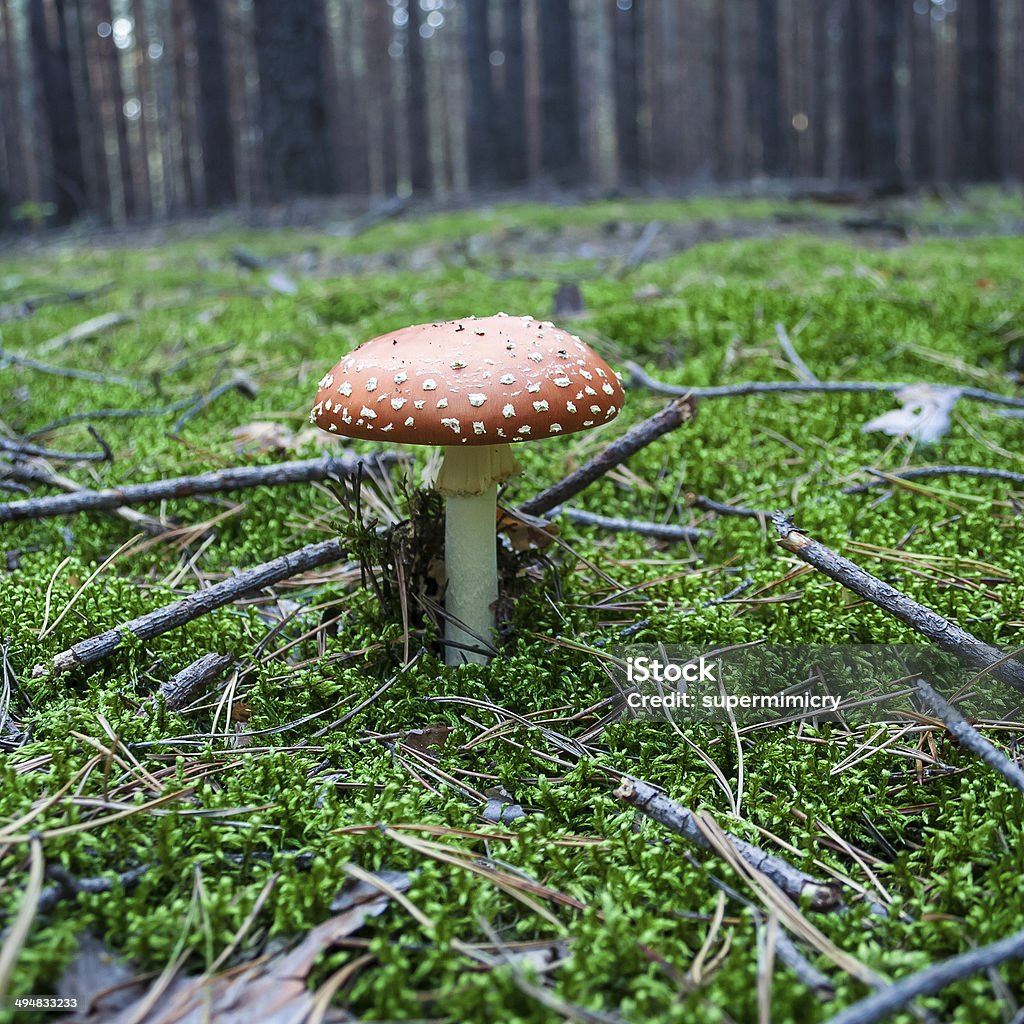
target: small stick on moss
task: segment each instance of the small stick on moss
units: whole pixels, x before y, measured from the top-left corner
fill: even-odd
[[[170,432],[172,436],[179,434],[189,420],[205,409],[220,396],[229,391],[236,390],[250,400],[256,398],[257,388],[252,382],[243,377],[236,377],[215,387],[209,392],[198,397],[194,402],[176,421],[173,425]]]
[[[919,697],[943,722],[954,739],[961,745],[973,753],[1020,791],[1024,793],[1024,771],[1010,760],[977,730],[925,680],[918,678],[915,683]]]
[[[108,312],[89,319],[44,342],[35,350],[37,355],[43,355],[66,347],[75,342],[91,339],[99,334],[133,320],[131,315],[121,312]]]
[[[202,656],[161,685],[157,694],[144,703],[136,713],[138,717],[145,717],[158,698],[162,696],[168,709],[176,712],[188,705],[195,694],[218,678],[234,661],[234,656],[215,653],[209,653]]]
[[[694,402],[686,395],[669,403],[648,419],[635,426],[609,445],[599,454],[555,484],[520,505],[518,510],[528,515],[539,516],[564,503],[595,481],[659,438],[694,418],[696,410]]]
[[[961,476],[979,478],[991,478],[1024,485],[1024,473],[1019,473],[1004,469],[958,465],[944,465],[942,466],[914,467],[889,471],[882,471],[872,467],[864,467],[863,471],[873,475],[877,478],[861,484],[845,487],[840,493],[847,495],[860,493],[890,484],[895,480],[911,480],[936,476]]]
[[[82,894],[100,894],[112,891],[117,885],[127,891],[134,889],[151,866],[147,864],[119,873],[116,877],[102,876],[86,878],[76,878],[56,863],[49,863],[46,869],[47,876],[56,883],[41,892],[38,907],[39,913],[50,913],[60,901]]]
[[[841,904],[837,885],[810,876],[781,858],[730,834],[725,833],[741,858],[764,875],[795,901],[809,895],[812,908],[819,910],[835,909]],[[647,816],[706,850],[713,849],[704,834],[697,824],[693,811],[671,799],[649,783],[624,775],[620,785],[613,794],[637,809]]]
[[[800,381],[809,383],[820,383],[820,379],[814,374],[799,355],[785,327],[781,322],[776,322],[775,327],[775,332],[781,348],[794,368]]]
[[[0,370],[10,363],[36,372],[68,379],[82,380],[102,384],[114,383],[139,390],[138,384],[120,376],[113,375],[50,365],[16,353],[11,352],[0,347]]]
[[[785,512],[775,512],[771,518],[779,533],[782,547],[850,590],[891,614],[944,650],[954,654],[969,668],[987,672],[1016,689],[1024,691],[1024,664],[1007,657],[1005,653],[983,641],[869,573],[858,565],[798,530]]]
[[[894,393],[908,386],[907,382],[837,381],[805,382],[741,382],[737,384],[700,387],[685,387],[668,384],[651,377],[636,363],[628,362],[627,366],[632,383],[642,386],[656,394],[669,395],[689,395],[698,400],[748,396],[758,394],[821,393]],[[1024,398],[1004,395],[974,387],[958,388],[960,397],[982,402],[1024,409]]]
[[[1024,957],[1024,929],[1002,940],[974,949],[910,975],[891,985],[887,985],[832,1017],[826,1024],[874,1024],[908,1005],[913,999],[935,993],[956,981],[993,968],[1009,960]]]
[[[572,521],[584,525],[594,526],[614,531],[632,532],[636,534],[670,542],[695,541],[709,537],[709,532],[698,528],[633,519],[605,516],[580,509],[565,508],[552,511],[552,515],[563,514]]]
[[[72,495],[93,493],[69,478],[53,472],[41,465],[26,463],[9,464],[0,462],[0,476],[34,485],[52,486]],[[117,517],[151,535],[162,533],[167,527],[161,520],[128,508],[120,507],[107,510],[109,515]],[[16,502],[0,504],[0,522],[4,522],[4,511]],[[54,498],[33,499],[53,502]]]
[[[688,506],[711,512],[721,516],[728,516],[754,518],[766,523],[771,517],[771,512],[767,510],[755,509],[733,505],[717,501],[706,496],[690,492],[684,497]]]
[[[9,452],[16,456],[54,459],[58,461],[77,462],[101,462],[113,460],[113,454],[110,448],[94,428],[90,427],[89,431],[101,446],[100,450],[95,452],[69,452],[40,447],[24,441],[5,438],[0,438],[0,450]]]
[[[49,665],[39,664],[33,670],[33,677],[47,676],[50,672],[61,675],[103,660],[113,654],[128,637],[146,640],[181,626],[230,603],[245,595],[272,585],[288,578],[340,559],[345,555],[345,548],[339,539],[331,539],[310,545],[256,566],[210,587],[198,591],[183,599],[152,611],[105,632],[82,641],[55,656]]]
[[[395,461],[397,457],[386,452],[368,459],[347,453],[337,457],[333,456],[261,466],[236,467],[194,476],[179,477],[99,491],[81,489],[69,494],[12,501],[0,505],[0,523],[52,517],[87,511],[109,510],[151,502],[264,486],[281,485],[350,477],[364,469],[372,469]]]

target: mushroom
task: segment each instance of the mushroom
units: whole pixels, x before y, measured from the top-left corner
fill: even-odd
[[[490,643],[498,591],[496,547],[496,485],[521,471],[509,445],[591,429],[616,417],[624,394],[617,374],[581,340],[549,323],[500,313],[494,316],[415,325],[372,339],[349,353],[320,382],[311,416],[312,422],[326,431],[355,438],[444,447],[444,459],[435,486],[446,499],[445,535],[446,591],[445,660],[450,666],[466,662],[485,664],[490,658],[479,642]]]

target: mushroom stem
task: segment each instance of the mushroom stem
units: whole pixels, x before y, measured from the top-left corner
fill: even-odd
[[[495,622],[494,607],[498,597],[496,546],[496,484],[492,484],[480,494],[449,496],[446,501],[445,546],[446,590],[445,659],[448,666],[464,663],[488,664],[491,656],[481,649],[481,639],[489,643]]]
[[[494,607],[498,597],[496,522],[496,504],[497,484],[520,471],[507,444],[488,446],[447,447],[436,487],[446,499],[445,548],[446,589],[445,662],[450,666],[464,663],[487,664],[491,657],[482,647],[482,641],[489,644],[495,623]]]

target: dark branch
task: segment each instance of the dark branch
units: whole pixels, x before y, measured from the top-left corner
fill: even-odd
[[[396,460],[397,456],[389,453],[363,458],[347,453],[339,457],[328,457],[263,466],[232,468],[199,475],[182,477],[96,491],[83,489],[73,493],[0,503],[0,523],[52,517],[87,511],[107,510],[164,500],[271,485],[282,485],[353,476],[362,469],[370,470]]]
[[[1016,689],[1024,691],[1024,664],[1007,658],[1003,651],[985,643],[932,610],[920,604],[829,548],[796,529],[786,513],[776,512],[772,517],[784,548],[845,587],[891,614],[944,650],[954,654],[966,665],[975,670],[985,671]]]
[[[881,471],[872,467],[864,467],[864,472],[874,475],[877,479],[845,488],[840,493],[847,494],[856,494],[893,483],[893,480],[910,480],[938,476],[961,476],[979,478],[991,478],[1024,485],[1024,474],[1003,469],[957,465],[939,466],[915,467],[889,471]]]
[[[986,946],[977,948],[908,976],[893,984],[884,987],[831,1018],[826,1024],[872,1024],[907,1006],[914,999],[937,992],[949,984],[974,974],[989,970],[1008,960],[1024,956],[1024,929],[1009,937]]]
[[[697,400],[747,396],[758,394],[815,393],[894,393],[908,386],[907,382],[831,381],[819,382],[741,382],[736,384],[700,387],[685,387],[668,384],[651,377],[637,364],[631,362],[627,364],[632,383],[642,386],[655,393],[665,395],[691,395]],[[973,387],[957,388],[961,397],[978,401],[1024,409],[1024,398],[1008,396]]]
[[[709,532],[698,528],[640,520],[605,516],[580,509],[564,508],[556,511],[551,515],[563,514],[572,521],[584,525],[594,526],[613,531],[630,532],[668,542],[695,541],[709,537]]]
[[[809,895],[813,909],[823,910],[836,908],[841,903],[836,885],[815,878],[796,868],[783,859],[726,832],[737,852],[747,863],[765,875],[795,901]],[[652,819],[706,850],[712,849],[709,842],[697,824],[690,809],[672,800],[654,786],[636,778],[624,777],[614,794]]]
[[[687,396],[670,402],[650,418],[632,428],[584,465],[561,480],[520,505],[518,510],[528,515],[539,516],[562,504],[608,472],[654,441],[692,419],[695,414],[695,405]]]
[[[331,539],[304,547],[273,560],[256,566],[210,587],[198,591],[181,600],[140,616],[122,625],[82,641],[55,656],[50,665],[36,665],[33,674],[37,677],[46,675],[51,671],[60,675],[97,662],[111,656],[129,635],[141,640],[149,639],[186,624],[243,596],[288,578],[340,559],[344,556],[346,550],[339,539]]]
[[[965,720],[958,710],[949,703],[923,679],[918,679],[915,683],[920,698],[943,722],[952,736],[959,744],[973,753],[1020,791],[1024,793],[1024,772]]]

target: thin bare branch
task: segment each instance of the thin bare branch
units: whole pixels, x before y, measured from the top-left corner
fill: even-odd
[[[1024,691],[1024,664],[1011,658],[997,648],[985,643],[931,609],[927,608],[796,528],[787,514],[777,511],[772,518],[779,533],[781,546],[853,592],[878,606],[924,636],[941,649],[954,654],[966,665],[975,670],[985,671],[1016,689]]]

